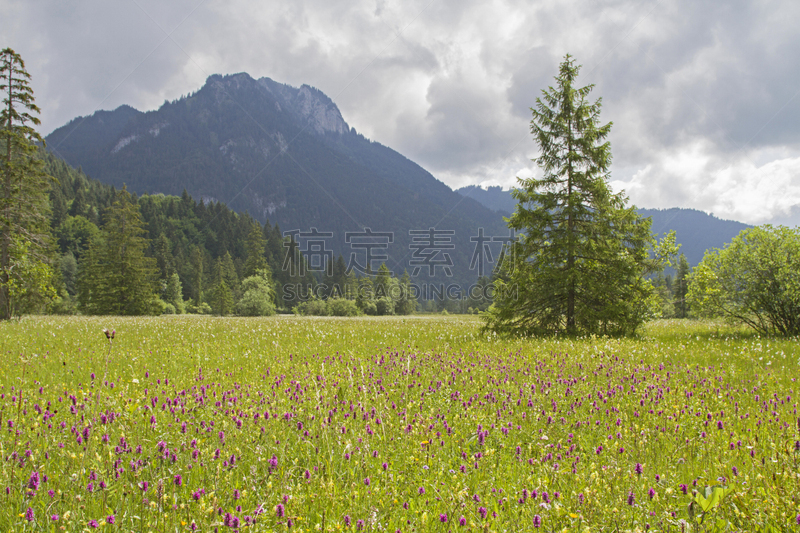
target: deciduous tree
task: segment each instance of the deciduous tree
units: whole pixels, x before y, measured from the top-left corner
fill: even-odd
[[[699,265],[692,270],[687,298],[694,312],[708,316],[723,316],[731,321],[746,324],[762,334],[800,335],[800,232],[799,228],[775,227],[767,225],[744,230],[723,249],[708,251]]]

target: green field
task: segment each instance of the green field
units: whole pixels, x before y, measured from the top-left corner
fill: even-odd
[[[800,421],[797,410],[800,351],[797,340],[765,339],[716,322],[662,321],[651,323],[636,340],[606,338],[503,340],[480,333],[478,319],[459,317],[358,318],[354,319],[276,317],[259,319],[178,316],[166,318],[33,317],[0,325],[1,498],[0,531],[190,531],[362,531],[800,531]],[[117,330],[111,347],[101,328]]]

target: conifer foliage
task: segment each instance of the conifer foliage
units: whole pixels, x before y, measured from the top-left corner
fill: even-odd
[[[648,255],[653,244],[649,219],[642,219],[633,207],[626,207],[627,198],[621,193],[613,195],[608,184],[611,158],[610,144],[607,140],[612,123],[600,124],[601,99],[591,103],[587,99],[594,85],[576,89],[575,83],[580,68],[568,54],[561,65],[555,86],[543,91],[532,111],[531,131],[540,149],[540,155],[535,161],[544,173],[541,178],[519,179],[519,188],[513,192],[518,204],[508,225],[519,233],[519,239],[510,246],[503,263],[502,273],[496,283],[495,302],[487,316],[487,328],[500,333],[527,335],[547,333],[592,334],[630,334],[645,320],[652,286],[644,277],[649,267]]]
[[[22,310],[25,300],[51,293],[49,259],[49,218],[50,209],[48,190],[52,179],[44,173],[41,158],[36,144],[44,141],[32,126],[41,123],[35,115],[39,113],[29,82],[30,76],[21,57],[9,47],[0,51],[0,92],[3,96],[0,118],[0,319],[7,319]]]
[[[161,313],[156,296],[158,272],[156,259],[144,256],[148,241],[142,236],[145,232],[138,206],[128,191],[124,188],[116,194],[116,199],[104,214],[105,222],[100,238],[92,242],[82,261],[78,286],[78,291],[81,310],[88,314],[134,315]]]

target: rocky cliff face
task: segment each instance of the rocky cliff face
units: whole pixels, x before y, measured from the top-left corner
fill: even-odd
[[[300,122],[308,126],[318,134],[324,134],[329,132],[341,134],[347,133],[350,128],[343,118],[338,108],[333,101],[320,91],[307,85],[303,85],[298,89],[285,84],[281,84],[265,77],[258,80],[258,84],[274,96],[279,110],[285,109],[295,115]]]

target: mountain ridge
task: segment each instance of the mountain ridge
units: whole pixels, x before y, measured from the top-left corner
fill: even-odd
[[[477,276],[468,269],[473,246],[469,239],[481,228],[498,235],[506,231],[502,219],[478,202],[459,195],[420,166],[390,148],[366,138],[348,125],[335,103],[319,90],[307,85],[297,88],[266,78],[255,79],[245,73],[229,75],[211,75],[200,90],[145,113],[126,106],[75,119],[47,136],[48,148],[75,167],[80,166],[87,175],[120,188],[125,183],[131,192],[180,195],[184,189],[206,202],[224,202],[233,210],[247,212],[262,223],[267,220],[286,229],[307,231],[313,227],[336,235],[331,241],[333,251],[348,257],[345,233],[368,229],[394,233],[393,249],[388,252],[390,267],[402,273],[415,249],[411,230],[453,231],[450,241],[456,247],[446,252],[459,269],[453,280],[465,285]]]
[[[681,249],[690,265],[694,266],[698,264],[707,250],[714,248],[721,248],[743,230],[753,226],[736,221],[722,219],[698,210],[685,208],[636,208],[643,217],[650,217],[652,221],[651,230],[658,235],[674,230],[676,231],[676,241],[681,245]],[[481,202],[485,206],[506,217],[510,216],[516,206],[516,202],[509,192],[498,186],[490,187],[486,189],[474,185],[460,188],[456,192]]]

